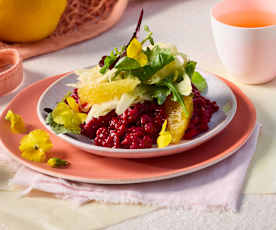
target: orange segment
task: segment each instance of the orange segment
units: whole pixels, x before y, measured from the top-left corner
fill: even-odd
[[[184,103],[188,112],[188,117],[186,117],[182,107],[178,102],[175,102],[168,98],[165,103],[165,108],[168,115],[168,131],[171,133],[172,137],[172,142],[170,143],[177,143],[181,140],[184,135],[186,130],[187,130],[193,111],[193,100],[192,96],[184,96]]]
[[[121,80],[114,81],[107,83],[102,83],[85,86],[81,88],[79,88],[78,92],[80,99],[81,104],[86,103],[91,104],[89,105],[97,104],[112,100],[115,98],[120,98],[122,94],[130,92],[134,90],[134,88],[141,82],[137,79],[123,79]]]

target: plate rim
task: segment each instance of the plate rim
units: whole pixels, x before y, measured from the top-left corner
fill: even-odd
[[[217,156],[210,161],[200,166],[196,166],[191,169],[187,169],[183,171],[180,169],[174,173],[169,172],[159,176],[145,178],[117,179],[93,179],[67,175],[65,174],[59,173],[36,166],[31,163],[33,162],[27,162],[23,160],[16,154],[11,152],[0,137],[0,143],[1,145],[11,158],[17,161],[25,166],[30,168],[38,172],[43,173],[47,175],[61,178],[73,181],[80,182],[100,184],[131,184],[149,182],[158,181],[172,178],[184,175],[195,172],[208,167],[217,163],[225,159],[230,156],[243,146],[250,137],[255,129],[256,123],[256,110],[254,105],[246,95],[233,83],[228,80],[224,79],[226,83],[228,82],[238,89],[248,105],[249,105],[251,111],[253,111],[253,115],[252,119],[255,120],[251,124],[246,133],[243,137],[247,137],[239,140],[236,144],[231,147],[230,151],[222,156]],[[20,95],[18,95],[28,90],[35,85],[40,83],[42,81],[50,79],[48,77],[47,79],[43,79],[30,85],[24,89],[17,95],[13,98],[4,110],[0,116],[2,118],[8,110],[10,106]],[[59,79],[57,77],[63,78],[61,77],[67,74],[62,74],[51,77]]]
[[[97,155],[118,158],[132,159],[139,158],[144,158],[165,156],[175,154],[177,154],[178,150],[185,152],[193,148],[198,146],[211,139],[224,130],[230,123],[233,119],[237,111],[237,100],[235,95],[232,90],[220,77],[215,74],[202,70],[198,69],[202,73],[210,75],[218,80],[226,86],[229,90],[234,103],[233,103],[232,107],[233,111],[231,115],[226,117],[222,124],[217,125],[214,129],[210,130],[198,137],[194,139],[188,141],[188,142],[170,145],[163,148],[156,148],[134,149],[110,148],[106,147],[98,146],[91,144],[84,143],[69,136],[64,134],[56,134],[47,124],[40,111],[41,103],[45,96],[56,84],[72,74],[75,74],[74,71],[65,74],[61,77],[49,85],[43,92],[39,98],[36,108],[37,115],[42,125],[49,131],[53,134],[62,139],[68,143],[76,147],[88,152],[88,151],[83,149],[88,149],[95,152],[91,153]],[[112,156],[113,152],[121,155],[119,156]],[[153,154],[158,152],[158,156],[150,155],[148,154]],[[108,154],[102,154],[102,152],[106,152]],[[181,150],[186,147],[188,148],[185,150]],[[189,148],[186,146],[192,146]]]
[[[66,175],[38,167],[28,162],[24,161],[19,157],[15,154],[13,154],[7,149],[5,144],[0,140],[1,147],[3,147],[13,159],[17,161],[23,165],[39,173],[43,173],[43,174],[72,181],[77,182],[96,184],[118,185],[129,184],[138,184],[142,183],[155,182],[178,177],[192,173],[207,168],[220,162],[232,155],[242,147],[251,136],[254,130],[254,127],[247,138],[235,148],[227,154],[215,160],[203,165],[198,167],[194,167],[193,169],[189,170],[172,173],[155,177],[145,178],[135,179],[137,178],[131,179],[92,179],[75,176]]]

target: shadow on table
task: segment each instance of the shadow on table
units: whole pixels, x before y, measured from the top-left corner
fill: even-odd
[[[254,167],[256,164],[260,164],[263,159],[268,158],[270,154],[270,150],[273,143],[275,141],[273,136],[270,134],[275,133],[276,133],[276,124],[273,123],[274,118],[268,114],[264,109],[262,105],[260,104],[255,103],[256,107],[258,107],[258,113],[262,115],[262,120],[265,121],[260,131],[260,135],[258,141],[255,154],[254,155],[247,173],[246,182],[245,180],[244,188],[246,188],[249,184],[249,178],[253,175]],[[268,87],[276,87],[276,80],[274,80],[274,82],[269,83]],[[269,127],[266,125],[269,124]],[[258,120],[258,115],[257,118]]]
[[[275,78],[272,80],[264,84],[263,84],[257,86],[262,89],[262,88],[267,89],[275,89],[276,87],[276,75]]]

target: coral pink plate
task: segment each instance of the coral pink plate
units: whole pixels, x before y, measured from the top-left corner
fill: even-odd
[[[143,159],[126,159],[103,157],[94,155],[73,147],[55,135],[51,133],[51,139],[54,144],[52,152],[55,156],[61,157],[71,162],[71,166],[64,169],[58,169],[52,168],[43,163],[37,163],[28,161],[22,158],[18,149],[19,143],[23,135],[16,135],[11,133],[8,122],[4,119],[6,112],[10,109],[21,115],[30,129],[45,129],[37,117],[36,109],[38,100],[45,89],[62,76],[55,76],[38,82],[25,89],[15,97],[2,114],[0,118],[0,139],[3,145],[8,151],[11,157],[28,167],[39,172],[58,177],[75,181],[91,183],[112,184],[120,184],[146,182],[170,178],[194,172],[214,164],[224,159],[232,154],[242,146],[251,134],[255,126],[256,120],[256,112],[254,106],[247,97],[243,94],[239,88],[227,80],[223,80],[231,89],[235,94],[237,101],[237,111],[231,123],[221,132],[209,141],[193,149],[175,155]]]

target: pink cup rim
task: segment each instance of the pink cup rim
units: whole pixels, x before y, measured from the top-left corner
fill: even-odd
[[[265,26],[261,27],[248,27],[236,26],[224,23],[217,19],[218,18],[214,15],[214,11],[216,7],[224,2],[225,2],[225,0],[221,0],[223,1],[218,2],[212,7],[210,8],[209,12],[211,19],[215,20],[218,23],[224,26],[235,29],[240,30],[259,30],[268,29],[276,27],[276,24],[274,25]]]
[[[17,68],[21,61],[21,58],[19,53],[16,49],[10,48],[0,49],[0,55],[3,56],[3,59],[7,59],[11,62],[11,66],[5,70],[0,72],[0,81],[5,80],[6,80],[5,77],[6,74],[13,71]]]

